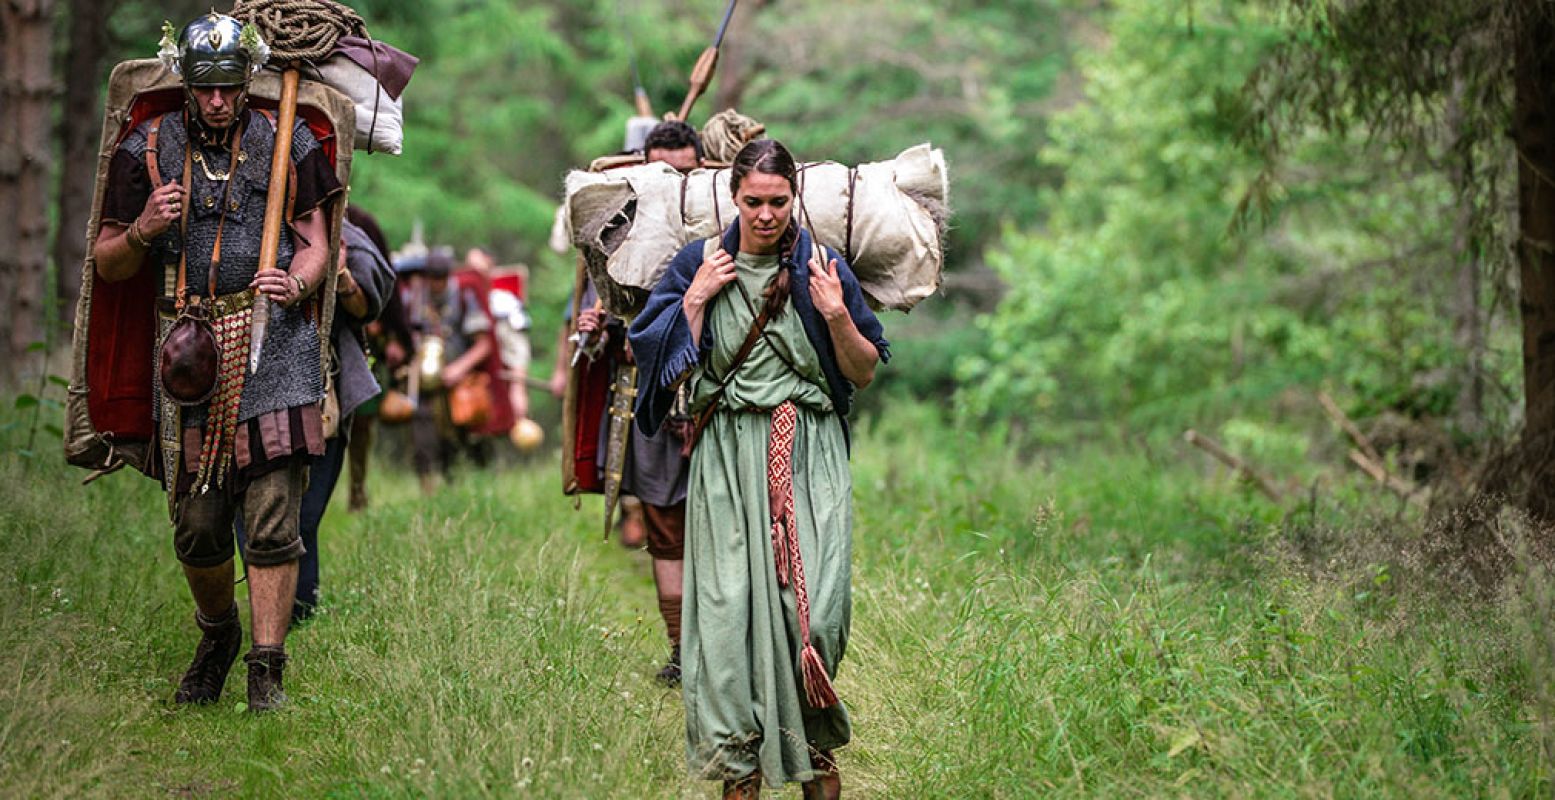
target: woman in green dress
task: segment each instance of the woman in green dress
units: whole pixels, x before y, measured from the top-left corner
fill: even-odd
[[[833,251],[815,246],[795,214],[799,170],[787,149],[772,139],[748,144],[734,160],[730,186],[740,217],[719,238],[691,244],[678,254],[631,328],[629,337],[643,377],[636,417],[645,434],[655,432],[669,413],[677,386],[690,379],[693,415],[700,427],[692,437],[682,618],[683,694],[687,720],[688,765],[700,777],[724,781],[724,797],[755,797],[763,781],[775,787],[799,780],[807,798],[838,797],[841,784],[833,751],[851,739],[850,720],[832,685],[848,639],[851,604],[851,484],[847,419],[854,390],[870,384],[877,363],[889,359],[888,344],[847,263]]]

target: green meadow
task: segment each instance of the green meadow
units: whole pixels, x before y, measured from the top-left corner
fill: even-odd
[[[1319,465],[1302,500],[1278,508],[1179,443],[1140,440],[1023,450],[1005,432],[957,430],[926,406],[899,405],[862,421],[855,449],[855,619],[838,689],[854,716],[857,738],[841,757],[848,795],[879,798],[1130,797],[1539,797],[1551,793],[1552,595],[1540,571],[1515,567],[1498,589],[1477,589],[1416,556],[1431,527],[1380,489]],[[54,457],[0,456],[0,797],[714,797],[715,787],[685,774],[680,697],[650,679],[666,653],[646,556],[602,540],[598,500],[561,497],[553,454],[488,473],[467,472],[438,496],[424,500],[402,464],[375,464],[371,509],[357,516],[333,507],[323,526],[323,612],[290,637],[289,709],[259,718],[244,712],[241,664],[218,706],[175,708],[170,696],[196,640],[190,601],[171,553],[163,499],[150,481],[119,473],[87,487]]]

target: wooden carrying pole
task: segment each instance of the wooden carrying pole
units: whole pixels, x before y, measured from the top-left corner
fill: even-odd
[[[262,271],[273,268],[277,264],[290,164],[293,128],[295,124],[300,73],[295,67],[283,70],[273,154],[270,174],[258,268]],[[253,315],[253,339],[251,343],[250,372],[257,371],[270,307],[270,300],[255,303]]]
[[[716,72],[719,56],[719,48],[715,46],[710,46],[701,53],[691,74],[689,91],[675,118],[683,121],[687,120],[692,109],[699,98],[709,86]]]

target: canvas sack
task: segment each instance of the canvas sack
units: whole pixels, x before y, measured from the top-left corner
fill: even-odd
[[[320,80],[346,95],[354,105],[356,124],[355,147],[373,153],[401,154],[403,143],[403,103],[401,98],[391,96],[370,72],[349,58],[337,55],[324,62],[318,69]]]

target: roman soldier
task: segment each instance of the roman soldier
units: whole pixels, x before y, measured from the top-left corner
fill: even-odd
[[[234,517],[241,515],[248,533],[244,550],[252,612],[252,645],[247,655],[249,711],[264,711],[284,704],[285,642],[303,545],[299,535],[299,509],[307,485],[308,457],[324,452],[323,398],[325,390],[319,331],[331,253],[330,203],[342,189],[315,136],[300,118],[291,134],[283,217],[273,266],[261,265],[266,209],[278,133],[276,115],[249,107],[249,83],[268,57],[268,49],[254,27],[215,12],[190,21],[176,37],[166,24],[160,57],[183,80],[184,107],[144,121],[120,141],[107,172],[94,254],[97,280],[118,283],[151,269],[161,286],[156,384],[157,471],[170,494],[176,552],[195,600],[202,637],[174,697],[179,704],[217,701],[243,641],[234,594]]]

